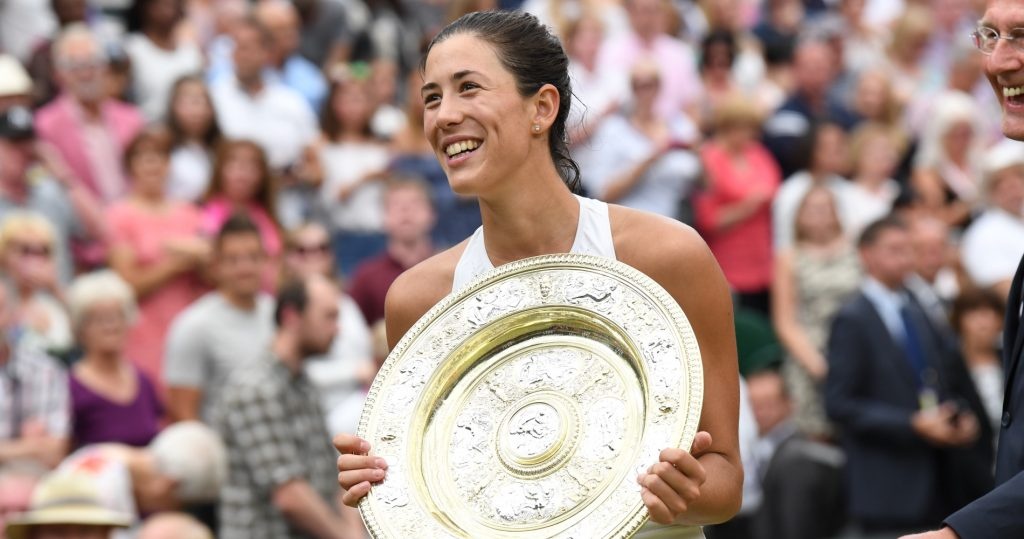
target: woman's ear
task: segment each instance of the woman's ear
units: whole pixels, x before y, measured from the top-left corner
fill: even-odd
[[[531,124],[541,126],[540,132],[547,131],[554,123],[557,117],[560,105],[560,96],[559,92],[555,86],[551,84],[544,84],[538,91],[533,98],[533,104],[534,112]]]

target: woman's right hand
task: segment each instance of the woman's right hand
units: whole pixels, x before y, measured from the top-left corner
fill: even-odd
[[[339,472],[338,479],[339,484],[345,491],[341,499],[347,506],[356,507],[361,499],[367,495],[373,483],[377,483],[384,479],[387,466],[386,460],[379,457],[369,456],[370,444],[366,441],[354,435],[348,434],[340,434],[334,438],[333,443],[340,454],[337,463]]]

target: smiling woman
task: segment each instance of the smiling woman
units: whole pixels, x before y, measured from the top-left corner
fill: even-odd
[[[643,529],[638,537],[702,538],[699,526],[729,520],[739,508],[742,477],[737,445],[738,379],[729,287],[706,245],[692,229],[674,220],[572,195],[580,174],[567,149],[566,124],[572,95],[565,52],[557,39],[531,15],[513,12],[486,12],[466,15],[445,28],[429,45],[423,64],[424,131],[455,192],[479,198],[483,226],[465,241],[421,263],[400,276],[388,293],[385,317],[389,344],[392,348],[421,316],[448,294],[494,267],[529,257],[560,253],[584,253],[616,259],[641,271],[665,288],[688,315],[701,351],[706,388],[699,430],[692,448],[664,449],[658,462],[638,477],[641,497],[654,522]],[[370,443],[347,433],[334,439],[339,452],[339,482],[346,490],[343,501],[355,506],[387,472],[387,461],[370,454]]]

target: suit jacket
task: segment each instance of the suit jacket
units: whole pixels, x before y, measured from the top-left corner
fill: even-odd
[[[67,95],[62,95],[48,105],[40,109],[36,114],[35,122],[39,137],[55,147],[70,170],[85,187],[101,200],[105,199],[93,174],[86,148],[82,140],[82,131],[75,105]],[[107,100],[101,107],[101,114],[106,128],[119,152],[123,152],[142,128],[144,123],[141,115],[134,106],[114,100]]]
[[[991,434],[984,431],[986,422],[979,420],[983,431],[975,447],[958,450],[940,450],[930,445],[917,435],[911,427],[911,417],[920,407],[918,382],[902,345],[893,338],[874,305],[863,293],[859,293],[841,309],[834,320],[828,345],[829,370],[825,391],[826,411],[838,428],[848,461],[848,495],[850,516],[858,520],[905,526],[934,526],[945,508],[960,507],[985,491],[991,462]],[[983,408],[964,365],[951,340],[942,336],[929,322],[923,310],[911,300],[911,311],[920,334],[919,339],[930,368],[937,374],[937,389],[942,400],[953,400],[970,407],[978,418],[984,418]]]
[[[1024,281],[1024,257],[1022,259],[1011,286],[1004,327],[1004,370],[1006,381],[1003,409],[996,460],[995,489],[946,519],[945,523],[956,531],[962,539],[985,539],[995,537],[1024,537],[1024,514],[1021,510],[1024,505],[1024,373],[1020,372],[1024,347],[1024,330],[1021,326],[1022,281]]]

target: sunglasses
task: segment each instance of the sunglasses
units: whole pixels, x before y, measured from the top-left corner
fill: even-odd
[[[51,256],[51,250],[50,245],[42,244],[17,243],[19,244],[12,244],[12,248],[17,255],[24,256],[30,256],[34,257],[47,258]]]
[[[320,254],[320,255],[329,253],[330,247],[328,243],[317,243],[319,244],[305,245],[300,244],[292,246],[291,250],[295,253],[304,256],[315,255]]]

